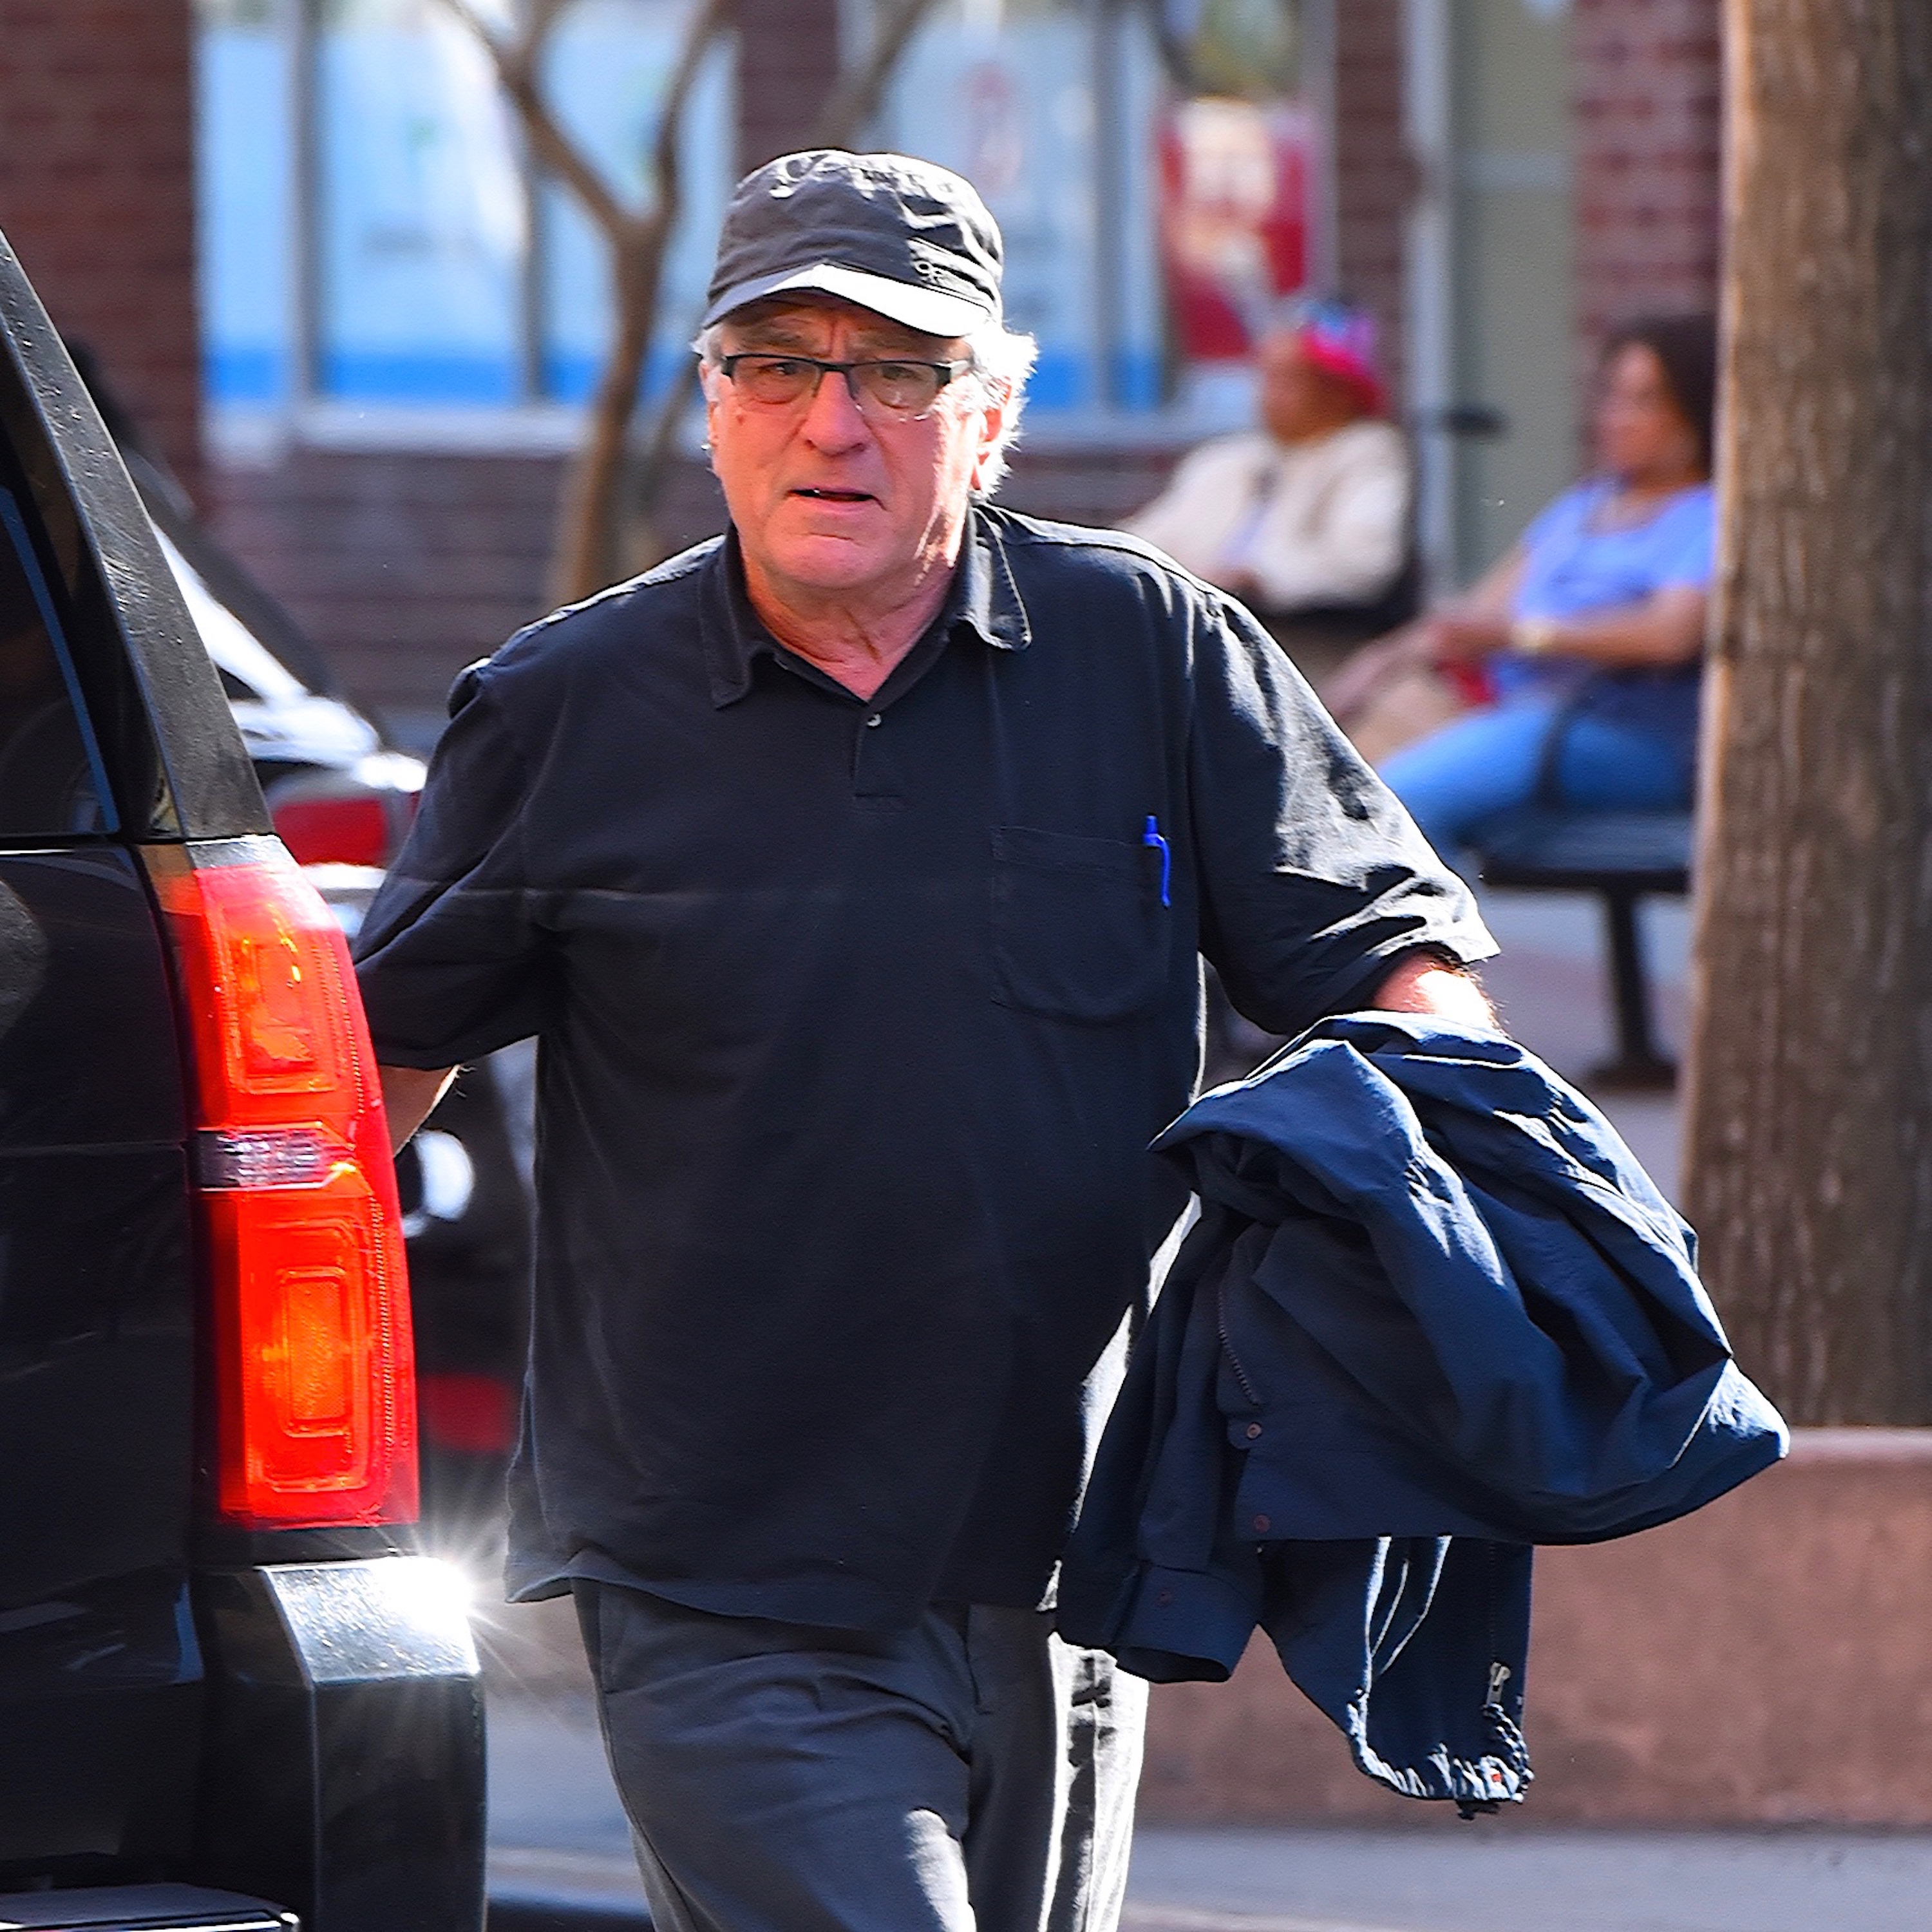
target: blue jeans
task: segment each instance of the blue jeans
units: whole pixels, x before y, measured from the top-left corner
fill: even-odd
[[[1380,773],[1438,852],[1450,858],[1479,833],[1486,820],[1535,799],[1547,742],[1561,700],[1539,695],[1474,712],[1391,755]],[[1679,748],[1651,732],[1585,714],[1567,722],[1556,776],[1557,800],[1565,806],[1606,810],[1684,808],[1690,803],[1692,780]]]

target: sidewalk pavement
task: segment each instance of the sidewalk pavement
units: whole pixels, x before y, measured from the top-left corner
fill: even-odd
[[[1522,1810],[1465,1824],[1418,1806],[1408,1823],[1393,1828],[1142,1829],[1130,1884],[1126,1932],[1924,1932],[1932,1925],[1932,1835],[1823,1830],[1640,1832],[1539,1827],[1533,1792]],[[608,1774],[569,1605],[498,1606],[486,1587],[478,1622],[490,1684],[490,1865],[493,1897],[505,1901],[556,1901],[586,1912],[642,1910],[626,1826]],[[1580,1077],[1610,1046],[1596,910],[1588,900],[1498,893],[1485,906],[1505,952],[1484,974],[1506,1024],[1561,1072]],[[1678,1111],[1674,1096],[1605,1096],[1605,1109],[1668,1194],[1678,1192]],[[1688,918],[1680,904],[1651,906],[1646,922],[1666,1041],[1682,1045]]]
[[[1407,1827],[1210,1829],[1144,1827],[1138,1836],[1124,1932],[1922,1932],[1932,1921],[1932,1835],[1826,1831],[1630,1832],[1538,1828],[1531,1812],[1466,1823],[1432,1814]],[[490,1894],[504,1904],[564,1905],[578,1914],[642,1910],[642,1894],[586,1692],[538,1700],[512,1694],[496,1695],[490,1706]]]

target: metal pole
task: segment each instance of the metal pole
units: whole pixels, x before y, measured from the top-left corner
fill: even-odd
[[[1406,139],[1418,166],[1418,188],[1409,216],[1406,252],[1408,412],[1413,424],[1418,469],[1418,536],[1426,596],[1438,593],[1456,584],[1458,573],[1454,514],[1456,452],[1455,441],[1440,425],[1442,413],[1451,400],[1454,364],[1453,59],[1448,0],[1404,0],[1404,104]]]
[[[544,178],[535,162],[520,125],[512,125],[517,169],[524,205],[524,243],[519,267],[516,323],[519,400],[527,405],[542,402],[546,391],[544,350],[546,332],[545,290],[548,268],[548,226]],[[520,26],[527,8],[528,0],[519,0],[514,11]]]
[[[288,286],[291,412],[296,412],[322,392],[323,273],[317,224],[323,219],[324,173],[320,94],[318,15],[320,0],[282,0],[292,131],[287,217],[290,245]]]
[[[1121,247],[1126,220],[1123,149],[1130,136],[1123,126],[1122,50],[1118,41],[1125,25],[1119,0],[1093,0],[1090,5],[1092,120],[1090,134],[1094,232],[1092,338],[1096,360],[1095,400],[1103,410],[1117,407],[1124,402],[1120,385],[1126,284]]]
[[[1297,51],[1301,91],[1316,126],[1318,149],[1310,196],[1308,273],[1309,285],[1318,292],[1334,293],[1340,282],[1339,193],[1336,157],[1338,43],[1336,0],[1302,0],[1299,11],[1300,44]]]

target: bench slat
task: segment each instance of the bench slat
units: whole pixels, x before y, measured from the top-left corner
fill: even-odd
[[[1580,890],[1631,890],[1682,896],[1688,890],[1694,838],[1693,818],[1688,812],[1583,812],[1536,807],[1510,814],[1486,829],[1475,845],[1481,879],[1490,886]]]

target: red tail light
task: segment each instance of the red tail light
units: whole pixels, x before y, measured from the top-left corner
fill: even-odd
[[[414,1370],[400,1218],[373,1053],[341,932],[325,905],[275,841],[247,838],[184,850],[150,848],[149,870],[171,933],[192,1042],[196,1106],[196,1176],[212,1274],[217,1506],[225,1517],[248,1526],[273,1528],[411,1520],[417,1507]]]
[[[392,836],[389,811],[380,794],[366,793],[351,796],[305,797],[290,800],[274,807],[276,831],[298,864],[346,863],[382,868],[388,862]]]

